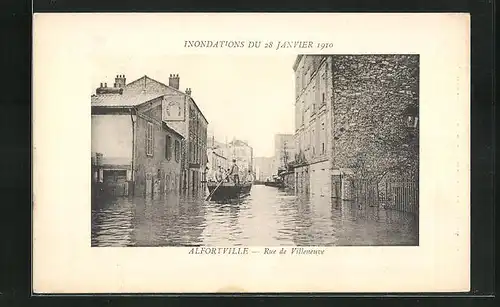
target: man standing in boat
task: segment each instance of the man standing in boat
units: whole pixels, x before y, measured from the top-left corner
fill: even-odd
[[[246,176],[245,181],[248,183],[252,183],[254,182],[254,178],[252,173],[251,170],[249,170],[247,175]]]
[[[233,181],[235,184],[239,184],[240,183],[239,178],[239,168],[236,163],[236,159],[233,159],[233,164],[230,170],[230,174],[229,174],[233,180]]]

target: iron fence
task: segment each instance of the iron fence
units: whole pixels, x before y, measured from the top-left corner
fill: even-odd
[[[379,207],[417,214],[419,213],[419,191],[417,182],[397,181],[389,181],[378,184],[365,180],[361,180],[353,180],[352,185],[353,198],[358,204],[374,207]]]

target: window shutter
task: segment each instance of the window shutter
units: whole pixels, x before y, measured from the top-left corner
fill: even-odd
[[[153,154],[153,124],[151,123],[147,123],[146,134],[146,154],[150,156],[154,155]]]

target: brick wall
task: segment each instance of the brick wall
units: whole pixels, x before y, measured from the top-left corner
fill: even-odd
[[[333,56],[333,82],[332,87],[335,92],[332,112],[333,116],[333,165],[339,168],[349,168],[368,179],[378,180],[385,172],[402,174],[415,173],[418,169],[418,130],[410,131],[406,125],[404,114],[405,109],[409,106],[418,106],[419,74],[419,55],[380,55],[348,56]]]

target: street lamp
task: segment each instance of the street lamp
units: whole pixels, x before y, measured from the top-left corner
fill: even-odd
[[[407,128],[414,129],[418,127],[419,116],[418,118],[419,112],[419,110],[417,106],[411,105],[404,110],[403,114],[405,122]]]

